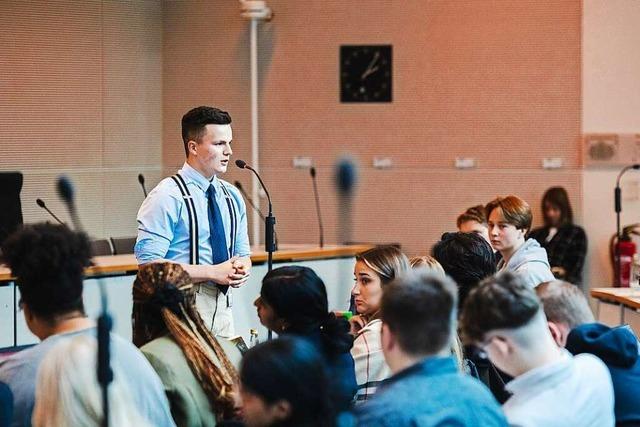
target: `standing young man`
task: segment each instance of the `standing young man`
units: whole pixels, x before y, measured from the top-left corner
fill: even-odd
[[[247,280],[251,266],[249,241],[247,231],[246,206],[238,190],[230,184],[219,179],[219,175],[226,173],[232,152],[231,146],[232,138],[231,118],[228,113],[215,108],[203,106],[191,110],[182,117],[182,135],[186,157],[183,167],[176,175],[164,179],[151,191],[138,212],[138,235],[135,247],[135,254],[139,264],[162,260],[179,263],[198,285],[196,300],[196,305],[203,319],[214,334],[226,337],[234,335],[233,320],[231,310],[231,287],[239,287]]]
[[[485,208],[488,219],[489,231],[492,247],[502,255],[502,259],[498,264],[498,271],[512,271],[522,276],[525,282],[533,288],[544,282],[551,281],[555,279],[550,269],[545,249],[540,247],[539,243],[533,239],[526,239],[531,228],[532,214],[529,205],[523,200],[516,196],[511,195],[506,197],[499,197],[488,203]]]

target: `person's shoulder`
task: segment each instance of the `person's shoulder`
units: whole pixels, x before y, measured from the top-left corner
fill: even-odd
[[[606,377],[610,377],[609,371],[605,363],[598,357],[592,354],[588,353],[581,353],[573,356],[573,363],[577,371],[581,373],[588,373],[590,378],[594,378],[595,376]]]
[[[239,200],[243,200],[242,195],[240,191],[237,187],[225,180],[218,178],[218,180],[221,186],[231,195],[235,198]]]

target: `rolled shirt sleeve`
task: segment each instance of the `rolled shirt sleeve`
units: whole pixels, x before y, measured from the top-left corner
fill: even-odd
[[[165,258],[174,237],[174,233],[177,225],[180,218],[183,202],[170,193],[164,182],[154,189],[144,201],[140,208],[137,216],[138,230],[137,240],[134,249],[135,256],[139,264],[142,264]]]

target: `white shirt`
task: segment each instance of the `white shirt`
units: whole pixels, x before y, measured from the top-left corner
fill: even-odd
[[[526,427],[606,427],[615,425],[613,386],[609,372],[605,364],[598,358],[590,354],[581,354],[574,357],[565,350],[561,360],[532,370],[518,377],[507,384],[506,389],[514,395],[503,405],[503,409],[511,426]]]

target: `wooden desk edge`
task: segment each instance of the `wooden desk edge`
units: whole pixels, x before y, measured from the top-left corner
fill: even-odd
[[[343,246],[335,245],[331,245],[323,248],[310,246],[305,248],[287,249],[273,253],[273,260],[277,262],[294,260],[298,261],[303,260],[319,260],[332,258],[353,256],[358,253],[373,247],[373,245],[347,245]],[[138,264],[134,255],[128,254],[126,255],[100,256],[93,259],[95,265],[88,267],[85,271],[85,275],[88,277],[130,272],[136,272],[138,269]],[[258,264],[266,262],[268,258],[268,254],[263,251],[255,251],[251,256],[252,262]],[[7,282],[13,280],[9,270],[5,266],[0,266],[0,282]]]
[[[595,288],[590,291],[590,296],[604,302],[607,302],[619,304],[629,308],[640,310],[640,289],[636,290],[632,290],[629,288]],[[621,293],[631,293],[635,291],[638,296],[619,295]]]

